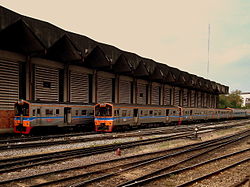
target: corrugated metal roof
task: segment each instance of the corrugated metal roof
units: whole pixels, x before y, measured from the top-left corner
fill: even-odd
[[[142,78],[154,81],[162,82],[183,87],[187,87],[203,91],[218,93],[228,93],[228,87],[203,78],[188,73],[162,63],[158,63],[151,59],[145,58],[133,53],[121,50],[113,46],[97,42],[85,36],[66,31],[51,24],[50,23],[27,17],[16,13],[1,6],[0,7],[0,48],[23,53],[27,55],[37,56],[42,58],[46,58],[69,63],[74,63],[92,68],[97,68],[114,72]]]

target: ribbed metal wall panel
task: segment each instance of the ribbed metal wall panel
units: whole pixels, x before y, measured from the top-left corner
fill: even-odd
[[[191,107],[195,107],[195,91],[193,90],[191,90],[191,102],[190,103]]]
[[[197,94],[198,98],[197,105],[198,103],[198,107],[202,107],[201,93],[202,92],[198,92]]]
[[[70,101],[73,102],[81,102],[88,103],[88,93],[89,91],[88,86],[89,88],[88,81],[88,75],[86,74],[74,72],[70,72]]]
[[[120,80],[119,87],[119,98],[120,96],[119,101],[120,103],[124,103],[129,104],[131,101],[131,82],[129,81],[124,80]]]
[[[211,107],[211,102],[210,104],[211,100],[211,95],[209,94],[207,94],[207,107]]]
[[[145,84],[137,84],[137,104],[144,104],[148,103],[146,102],[147,96],[147,85]]]
[[[172,93],[172,89],[168,87],[164,87],[164,95],[163,104],[166,105],[171,105]]]
[[[201,107],[204,107],[204,95],[201,91],[200,95],[201,97]]]
[[[214,108],[215,108],[216,104],[216,96],[212,95],[211,100],[211,107]]]
[[[188,106],[188,91],[189,90],[185,89],[183,91],[183,99],[182,97],[183,101],[183,106],[186,107]]]
[[[38,65],[36,65],[35,68],[35,100],[40,99],[38,100],[45,101],[59,101],[59,71],[58,69],[54,69],[50,67],[46,67]],[[51,88],[44,87],[44,82],[46,82],[50,83]]]
[[[188,107],[191,107],[191,90],[188,89],[187,92],[187,96],[188,100],[187,103]]]
[[[179,94],[180,89],[178,88],[174,88],[174,104],[175,106],[179,106],[180,104],[180,92]]]
[[[152,104],[155,105],[159,105],[160,103],[160,86],[152,85]]]
[[[110,78],[102,77],[98,76],[97,81],[97,102],[112,102],[112,78]]]
[[[15,101],[17,101],[19,97],[19,64],[18,62],[14,62],[6,61],[1,60],[0,63],[0,110],[12,110],[14,105],[13,105]]]
[[[203,107],[207,107],[207,94],[205,93],[203,93]]]

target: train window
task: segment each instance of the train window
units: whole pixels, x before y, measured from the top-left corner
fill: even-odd
[[[41,110],[39,109],[37,109],[37,114],[39,114],[40,116]]]
[[[160,109],[158,112],[158,113],[160,117],[162,113]]]
[[[174,114],[177,112],[174,110],[173,113]]]
[[[36,110],[34,108],[33,112],[33,116],[36,116]]]
[[[89,113],[89,115],[94,115],[94,111],[92,110],[90,110]]]
[[[76,116],[78,116],[78,110],[76,110],[75,113]]]
[[[154,111],[154,116],[157,116],[158,115],[158,111]]]
[[[15,104],[15,116],[21,116],[21,115],[25,116],[29,116],[29,104],[25,103],[21,105],[20,106],[17,102],[17,104]]]
[[[190,115],[192,115],[193,111],[194,110],[190,110]]]
[[[105,105],[107,104],[102,105],[98,104],[100,105],[96,105],[95,108],[95,116],[112,116],[112,106],[110,105]]]
[[[59,112],[59,109],[56,109],[56,113],[58,116]]]
[[[86,115],[87,111],[86,113],[86,110],[82,110],[81,113],[82,115]]]
[[[143,110],[141,110],[141,117],[143,114]]]
[[[53,115],[53,110],[51,109],[46,109],[45,112],[46,115]]]
[[[114,112],[116,113],[113,115],[118,116],[119,116],[119,110],[115,110]]]
[[[166,109],[166,116],[169,116],[169,109]]]
[[[127,111],[126,110],[122,110],[122,116],[125,117],[127,113]]]
[[[153,111],[151,109],[149,112],[150,115],[153,115]]]

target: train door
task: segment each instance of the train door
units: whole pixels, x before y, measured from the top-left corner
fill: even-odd
[[[138,109],[134,109],[133,111],[133,115],[134,123],[137,124],[138,122]]]
[[[71,109],[73,109],[69,107],[65,107],[64,110],[64,123],[70,124],[72,121],[72,113]]]
[[[179,112],[179,116],[178,125],[181,125],[183,118],[182,114],[183,116],[183,109],[180,107],[178,108]]]

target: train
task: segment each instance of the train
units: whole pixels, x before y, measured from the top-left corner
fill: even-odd
[[[33,128],[39,127],[40,128],[63,127],[77,127],[83,129],[87,129],[93,127],[94,117],[94,104],[74,103],[70,103],[46,102],[32,101],[20,100],[14,103],[14,109],[15,113],[14,120],[14,133],[29,134]]]
[[[95,105],[95,131],[110,132],[118,129],[125,128],[137,127],[151,125],[155,125],[176,124],[180,125],[180,124],[188,122],[195,122],[211,120],[222,120],[240,118],[245,118],[250,117],[250,110],[229,108],[224,109],[206,108],[194,108],[174,106],[143,105],[123,104],[104,103],[100,103]]]
[[[250,117],[250,110],[228,108],[224,109],[204,108],[197,108],[173,106],[146,105],[126,104],[102,103],[95,104],[55,102],[46,102],[36,101],[20,100],[14,103],[15,118],[14,119],[14,133],[29,134],[31,133],[32,129],[49,129],[53,127],[74,128],[82,130],[93,129],[98,132],[111,132],[120,129],[124,130],[130,128],[148,126],[146,127],[152,126],[174,124],[179,124],[190,122],[196,122],[208,120],[213,120],[243,118]]]

